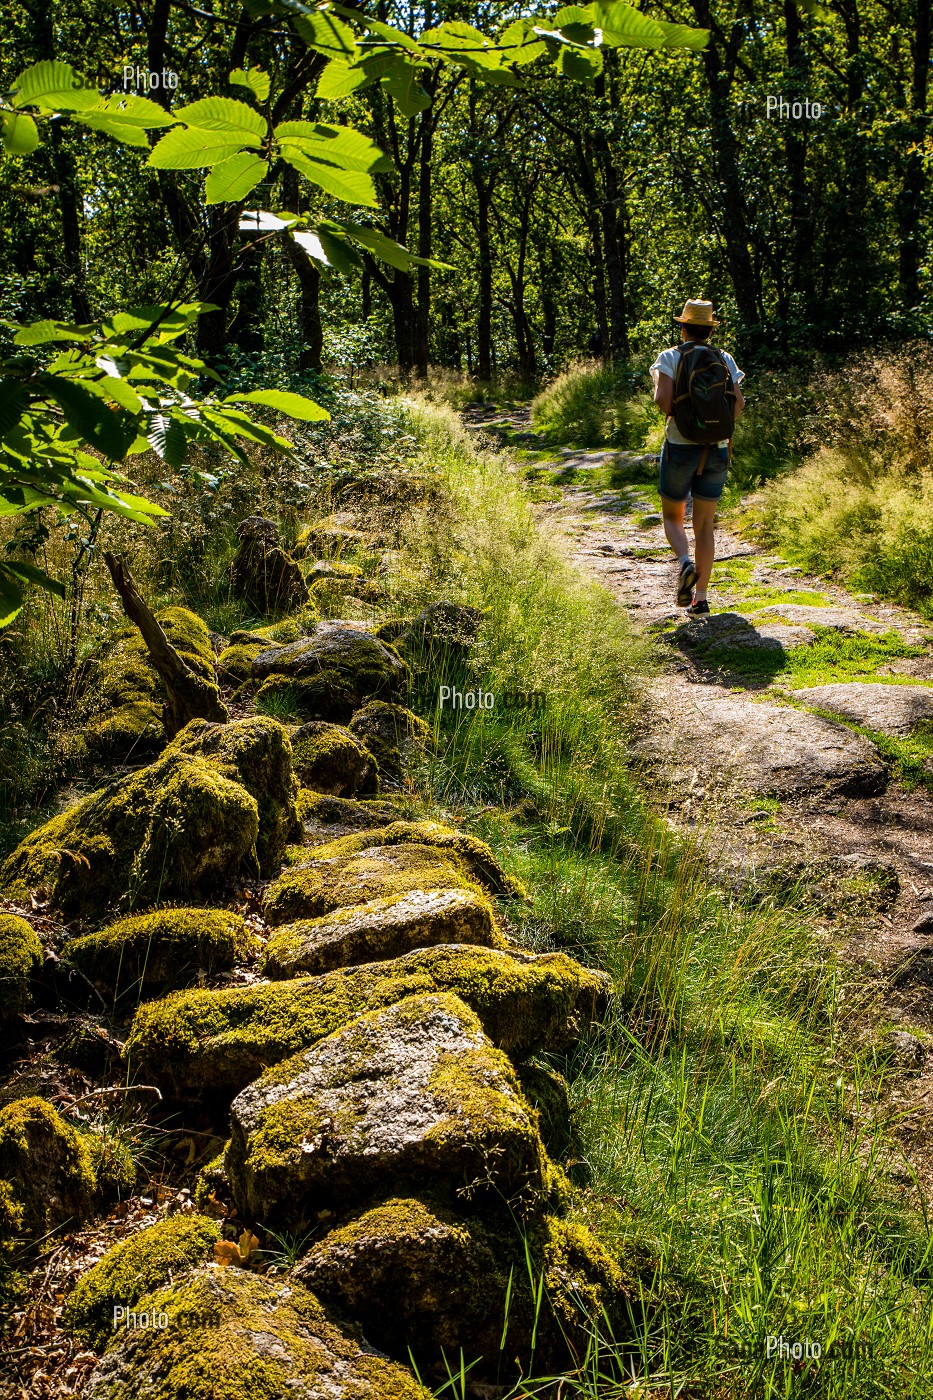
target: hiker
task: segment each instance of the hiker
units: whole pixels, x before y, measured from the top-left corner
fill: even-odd
[[[730,354],[708,345],[716,322],[711,301],[687,300],[681,314],[672,320],[681,327],[681,344],[662,351],[651,368],[655,402],[668,417],[661,457],[659,486],[665,535],[680,563],[676,601],[693,617],[710,613],[707,594],[714,558],[714,516],[723,490],[731,457],[731,440],[734,425],[746,403],[740,386],[745,377]],[[692,496],[692,519],[696,560],[692,560],[684,524],[687,496]]]

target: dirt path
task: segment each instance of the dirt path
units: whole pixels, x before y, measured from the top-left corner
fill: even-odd
[[[924,1178],[933,1180],[933,796],[922,780],[933,773],[933,741],[917,737],[933,727],[933,631],[920,617],[806,574],[718,526],[709,619],[687,619],[674,600],[675,563],[664,538],[654,480],[657,459],[624,452],[553,451],[517,467],[535,484],[540,522],[560,536],[576,568],[608,590],[639,627],[659,635],[665,673],[652,684],[642,754],[668,793],[668,818],[678,828],[715,826],[719,880],[743,895],[764,898],[791,889],[847,960],[861,965],[863,983],[878,996],[865,1035],[886,1042],[902,1070],[891,1104],[905,1114],[905,1145]],[[524,413],[470,413],[467,421],[520,448],[535,447]]]

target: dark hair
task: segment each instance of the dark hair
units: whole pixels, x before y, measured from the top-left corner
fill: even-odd
[[[698,341],[704,341],[708,339],[712,333],[713,327],[709,326],[696,325],[686,324],[686,328],[689,338]]]

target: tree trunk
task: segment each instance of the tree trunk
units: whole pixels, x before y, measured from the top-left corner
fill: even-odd
[[[297,277],[300,295],[299,310],[299,332],[302,346],[299,356],[299,369],[322,372],[323,332],[320,313],[320,273],[317,265],[289,235],[284,237],[285,253]],[[297,208],[299,197],[297,172],[289,169],[283,182],[283,196],[286,208],[293,210]]]
[[[163,725],[170,740],[191,720],[198,718],[224,723],[229,720],[229,713],[219,699],[216,686],[189,669],[167,638],[159,623],[139,593],[123,558],[105,551],[104,559],[126,613],[142,634],[153,664],[163,683],[167,697],[163,710]]]
[[[922,257],[920,231],[925,183],[924,144],[928,127],[927,106],[933,11],[931,0],[916,0],[915,27],[912,48],[912,78],[910,126],[907,143],[912,148],[906,158],[902,187],[898,203],[898,215],[900,242],[899,281],[902,301],[905,309],[909,310],[917,306],[921,298],[919,274]]]
[[[482,381],[489,381],[492,376],[492,302],[493,272],[490,223],[491,187],[475,172],[474,176],[478,205],[478,238],[479,272],[478,286],[479,306],[477,329],[477,378]]]
[[[428,258],[432,257],[432,168],[434,122],[429,109],[422,118],[421,151],[418,197],[419,244],[419,257]],[[430,340],[431,268],[420,265],[417,270],[417,304],[414,329],[414,360],[417,373],[422,378],[427,376],[429,360]]]

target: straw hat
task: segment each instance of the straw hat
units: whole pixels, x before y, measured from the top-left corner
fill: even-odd
[[[673,318],[674,322],[680,324],[715,327],[720,323],[713,317],[713,305],[710,301],[692,300],[686,300],[682,314]]]

